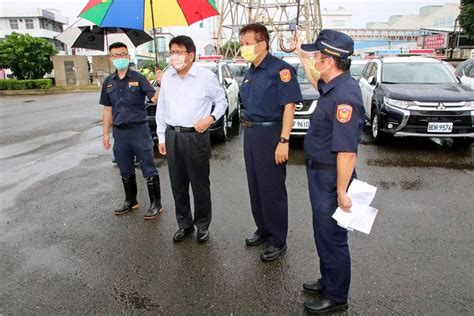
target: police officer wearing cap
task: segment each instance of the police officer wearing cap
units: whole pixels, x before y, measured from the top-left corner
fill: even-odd
[[[159,215],[162,210],[159,175],[153,159],[153,143],[148,125],[146,121],[145,97],[149,98],[156,103],[157,93],[144,76],[133,70],[129,69],[129,56],[127,47],[124,43],[117,42],[109,46],[110,59],[117,70],[107,77],[103,84],[99,103],[103,105],[103,137],[102,141],[104,149],[109,150],[111,146],[109,139],[110,128],[113,124],[114,145],[113,149],[115,160],[119,168],[125,192],[125,200],[122,207],[114,211],[116,215],[122,215],[138,207],[134,157],[139,161],[143,176],[146,178],[150,202],[150,206],[144,216],[145,220],[153,219]]]
[[[285,183],[286,177],[286,164],[289,152],[289,141],[295,110],[295,103],[303,100],[294,69],[287,63],[269,54],[269,34],[265,26],[258,24],[250,24],[243,27],[240,31],[241,53],[243,58],[252,64],[245,77],[241,86],[240,95],[244,110],[244,154],[250,198],[252,212],[257,229],[254,234],[246,239],[246,244],[251,247],[267,241],[267,245],[261,253],[261,261],[271,261],[277,259],[286,248],[286,243],[288,227],[288,201]]]
[[[319,258],[321,279],[303,284],[304,290],[319,296],[304,305],[307,312],[318,313],[346,310],[350,282],[351,270],[347,230],[339,226],[332,216],[338,207],[347,212],[351,209],[351,200],[346,191],[352,179],[356,178],[355,168],[359,139],[363,128],[364,114],[361,92],[357,82],[352,79],[349,71],[351,63],[349,57],[353,52],[354,41],[344,33],[327,29],[321,31],[315,43],[302,45],[296,40],[297,53],[301,60],[307,75],[320,94],[317,108],[312,116],[304,143],[309,190],[313,216],[314,237]]]

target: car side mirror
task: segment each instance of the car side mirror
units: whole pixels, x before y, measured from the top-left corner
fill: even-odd
[[[368,79],[368,83],[371,85],[375,85],[377,82],[377,81],[375,76],[370,76]]]

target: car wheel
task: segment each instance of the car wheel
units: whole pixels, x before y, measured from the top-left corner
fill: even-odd
[[[371,124],[371,131],[372,139],[373,137],[375,143],[379,144],[383,144],[386,143],[388,137],[387,134],[380,130],[380,117],[378,109],[375,106],[372,111]]]
[[[472,143],[472,138],[455,138],[453,139],[454,145],[455,147],[460,148],[466,148],[464,149],[470,148],[470,147]]]
[[[220,142],[224,142],[227,140],[228,132],[228,117],[226,112],[222,117],[222,126],[218,131],[216,135],[216,139]]]

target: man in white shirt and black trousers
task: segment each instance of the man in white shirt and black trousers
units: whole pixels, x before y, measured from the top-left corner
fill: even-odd
[[[207,241],[209,237],[208,229],[211,221],[212,211],[209,175],[210,171],[210,140],[209,127],[224,114],[228,106],[224,90],[219,83],[216,75],[210,70],[194,65],[196,50],[193,40],[187,36],[177,36],[170,41],[169,45],[170,63],[173,67],[165,72],[162,79],[156,114],[157,130],[160,154],[167,156],[171,186],[175,202],[176,216],[179,228],[172,239],[176,242],[181,241],[194,231],[194,225],[197,229],[197,240],[201,242]],[[191,184],[194,200],[194,220],[191,211],[189,192],[189,184]]]

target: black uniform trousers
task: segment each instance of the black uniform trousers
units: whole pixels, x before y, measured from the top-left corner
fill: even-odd
[[[257,233],[262,236],[266,236],[269,243],[277,247],[281,247],[286,245],[288,226],[288,201],[285,183],[286,179],[286,164],[277,165],[275,161],[275,151],[280,139],[281,129],[281,125],[273,126],[258,126],[245,128],[244,135],[244,155],[250,198],[252,212],[257,229]]]
[[[314,237],[319,258],[320,258],[320,270],[323,289],[325,296],[337,302],[345,303],[347,301],[350,284],[351,274],[351,267],[348,243],[348,235],[347,230],[339,226],[336,221],[332,217],[338,206],[337,197],[337,170],[325,170],[317,169],[307,166],[308,185],[312,208]]]
[[[178,132],[173,130],[168,127],[165,134],[165,140],[170,180],[175,203],[176,217],[179,228],[187,229],[194,225],[199,229],[208,229],[211,221],[212,211],[210,185],[210,165],[209,161],[211,152],[210,145],[210,136],[209,132],[200,133],[194,132]],[[189,190],[189,184],[191,184],[194,202],[194,220],[191,212]]]
[[[124,128],[114,126],[113,131],[114,143],[113,147],[114,157],[120,171],[121,177],[127,177],[135,175],[135,156],[139,162],[142,170],[142,173],[145,178],[159,175],[153,157],[153,142],[147,122],[143,122]]]

